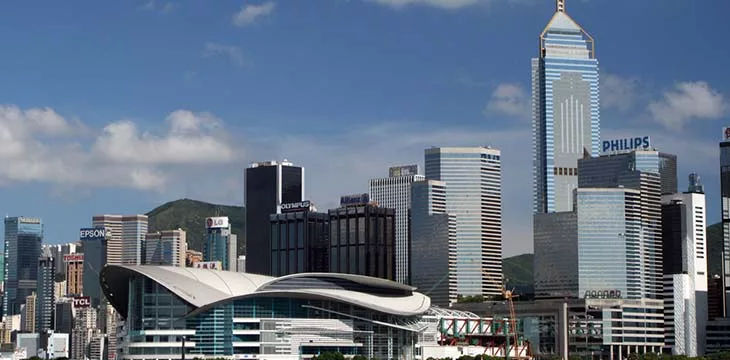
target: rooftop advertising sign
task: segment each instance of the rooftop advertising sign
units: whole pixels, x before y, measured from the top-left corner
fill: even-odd
[[[281,204],[281,212],[284,213],[303,211],[309,210],[311,205],[311,201],[307,200],[304,201],[291,203],[285,203]]]
[[[361,194],[349,195],[341,196],[340,205],[344,207],[345,206],[352,206],[365,205],[369,203],[370,201],[368,192]]]
[[[611,153],[613,154],[620,153],[630,152],[634,150],[649,150],[651,146],[650,136],[644,136],[642,137],[635,137],[619,139],[607,140],[602,141],[602,153],[606,154]]]
[[[95,228],[84,228],[80,229],[79,236],[81,240],[96,239],[103,239],[107,237],[108,230],[102,227]]]
[[[401,166],[391,167],[389,169],[389,177],[408,176],[417,175],[418,173],[418,166],[416,165],[409,165],[405,166]]]
[[[229,218],[227,217],[210,217],[206,219],[206,224],[207,228],[225,228],[229,227]]]

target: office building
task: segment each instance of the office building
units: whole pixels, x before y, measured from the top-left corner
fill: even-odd
[[[298,203],[281,205],[282,213],[270,215],[271,233],[271,261],[272,267],[268,275],[275,276],[281,276],[305,272],[328,272],[329,268],[329,215],[325,213],[318,213],[308,200]]]
[[[659,152],[652,150],[634,150],[630,152],[583,159],[578,161],[579,177],[579,188],[617,188],[622,187],[639,191],[641,197],[640,206],[641,220],[624,236],[637,236],[641,241],[625,255],[642,260],[636,270],[636,277],[641,280],[640,295],[631,293],[628,295],[652,299],[661,299],[663,290],[661,225],[661,180],[659,170]],[[597,227],[606,221],[596,218]]]
[[[54,282],[54,290],[55,298],[58,299],[65,297],[68,295],[67,290],[67,283],[64,279],[64,281],[57,282]]]
[[[661,195],[674,194],[678,192],[677,163],[677,157],[676,155],[659,152],[659,170],[661,181]]]
[[[534,186],[534,213],[545,213],[571,211],[573,205],[572,192],[578,185],[577,161],[585,155],[598,156],[600,149],[599,73],[593,38],[567,14],[564,0],[557,0],[556,12],[540,35],[539,57],[532,59],[533,168]]]
[[[49,252],[45,252],[38,260],[38,272],[37,289],[36,293],[37,297],[36,309],[36,331],[43,333],[53,329],[54,324],[55,297],[55,283],[54,279],[56,270],[54,258]]]
[[[56,275],[62,279],[66,279],[66,274],[67,268],[65,263],[64,258],[67,255],[76,253],[79,249],[79,244],[75,242],[74,243],[58,244],[50,244],[42,245],[43,251],[48,251],[54,259],[54,261],[56,268]]]
[[[74,326],[71,335],[71,359],[84,359],[89,356],[89,345],[94,337],[100,334],[100,332],[96,325],[97,321],[97,314],[95,310],[89,307],[84,308],[79,308],[75,309]]]
[[[535,213],[533,217],[534,283],[535,297],[540,299],[561,298],[580,298],[578,265],[579,261],[578,242],[578,212],[577,211],[546,213]]]
[[[104,263],[113,264],[122,264],[123,245],[122,240],[122,215],[101,215],[93,216],[92,221],[92,228],[103,228],[107,233],[107,239],[105,259]]]
[[[52,331],[47,333],[41,333],[39,337],[40,338],[41,358],[50,359],[67,359],[70,354],[69,338],[71,334],[67,333],[61,333]]]
[[[476,295],[493,296],[501,296],[502,292],[502,195],[500,150],[487,147],[447,147],[425,149],[425,174],[427,179],[446,182],[446,212],[456,217],[456,281],[457,295],[472,296]]]
[[[721,212],[723,239],[722,267],[723,271],[722,277],[724,289],[722,303],[722,317],[730,317],[728,313],[730,298],[727,293],[730,293],[730,126],[723,128],[723,140],[719,143],[720,151],[720,173]]]
[[[231,225],[228,217],[210,217],[206,219],[206,240],[204,246],[203,257],[204,261],[220,261],[224,270],[230,270],[235,271],[235,267],[237,263],[237,236],[231,233]]]
[[[55,331],[61,333],[71,334],[74,326],[73,307],[73,302],[71,298],[62,298],[58,299],[55,305],[54,326]]]
[[[79,296],[83,294],[83,285],[84,263],[84,253],[75,253],[73,254],[65,255],[62,260],[63,260],[66,266],[67,270],[65,271],[66,275],[66,294],[71,295]]]
[[[4,277],[3,312],[4,316],[19,314],[21,305],[26,301],[26,297],[35,292],[37,287],[38,259],[41,253],[41,246],[43,238],[43,225],[41,219],[26,217],[5,217],[4,266]]]
[[[238,272],[245,272],[245,266],[246,256],[244,255],[239,255],[237,259],[237,263],[236,270]]]
[[[88,350],[88,354],[89,360],[98,360],[113,359],[110,354],[111,349],[108,343],[109,338],[104,334],[98,333],[94,333],[89,342]]]
[[[341,207],[329,210],[329,239],[330,243],[329,260],[329,272],[362,275],[395,281],[395,210],[379,207],[366,201],[351,201],[354,199],[367,200],[366,196],[358,195],[356,196],[343,196],[341,200]]]
[[[245,253],[248,257],[246,273],[265,274],[271,270],[270,257],[270,236],[269,215],[279,213],[279,206],[283,203],[294,203],[303,201],[305,197],[304,176],[304,169],[285,160],[281,162],[274,161],[253,163],[250,167],[245,170],[244,181],[244,196],[246,212],[246,249]]]
[[[203,261],[203,253],[199,251],[188,249],[186,252],[186,266],[192,266],[196,263]]]
[[[685,355],[691,357],[703,356],[704,352],[708,312],[708,272],[706,248],[706,218],[705,195],[701,192],[688,192],[662,196],[662,225],[665,321],[665,345],[675,355]],[[689,186],[695,191],[702,190],[693,184]]]
[[[168,230],[145,234],[145,264],[150,265],[164,265],[185,267],[186,254],[187,248],[186,232],[181,229],[175,230]]]
[[[37,323],[36,319],[37,313],[36,308],[37,300],[37,296],[35,292],[32,292],[31,295],[28,295],[25,300],[25,304],[21,307],[23,311],[22,315],[23,321],[23,331],[31,333],[35,333],[37,328],[36,327]]]
[[[411,198],[412,204],[409,214],[409,241],[411,260],[410,274],[411,284],[431,298],[432,304],[446,308],[457,300],[456,275],[456,217],[448,214],[446,210],[446,184],[440,181],[430,180],[422,180],[411,183]]]
[[[142,265],[145,258],[145,243],[144,245],[145,236],[148,231],[148,217],[145,215],[126,215],[122,217],[122,247],[123,251],[122,258],[122,263],[130,265]]]
[[[370,198],[380,206],[387,208],[391,208],[395,210],[396,224],[395,234],[396,250],[396,281],[403,283],[410,283],[409,274],[410,260],[408,240],[409,232],[408,212],[411,208],[411,186],[413,182],[425,180],[425,176],[418,174],[418,165],[407,165],[389,168],[389,176],[384,178],[371,179],[369,182]]]
[[[80,230],[80,239],[84,253],[82,283],[83,294],[90,297],[92,306],[97,307],[100,303],[102,295],[99,283],[99,273],[103,267],[107,264],[108,255],[107,248],[108,242],[113,234],[113,230],[105,228],[84,228]]]
[[[708,282],[708,319],[710,320],[723,317],[723,312],[724,304],[723,300],[724,289],[723,285],[722,278],[719,274],[716,274],[711,277]]]
[[[339,351],[347,356],[362,355],[369,359],[413,359],[419,339],[420,317],[430,310],[429,297],[415,291],[412,287],[390,281],[347,274],[296,274],[278,278],[245,273],[189,268],[182,271],[172,267],[146,266],[112,266],[103,269],[105,294],[128,326],[120,357],[179,359],[183,345],[181,335],[185,335],[185,358],[233,358],[238,354],[258,358],[282,357],[307,359],[326,351]],[[149,298],[159,300],[155,302],[142,301]],[[158,341],[159,336],[168,341]]]

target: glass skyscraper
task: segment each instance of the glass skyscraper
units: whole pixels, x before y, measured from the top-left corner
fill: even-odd
[[[722,265],[723,274],[722,279],[724,289],[722,303],[722,313],[725,318],[728,313],[730,297],[727,293],[730,293],[730,128],[727,127],[723,129],[723,140],[719,143],[720,151],[721,209],[723,238]]]
[[[26,301],[26,297],[35,292],[37,288],[38,270],[38,260],[41,253],[41,247],[43,236],[43,225],[41,219],[25,217],[6,217],[4,222],[5,230],[4,255],[5,262],[4,267],[4,279],[3,316],[20,314],[20,306]]]
[[[573,191],[577,186],[577,160],[588,154],[598,157],[600,149],[599,84],[598,66],[592,37],[566,13],[564,1],[558,0],[556,12],[540,36],[540,56],[532,60],[533,167],[534,187],[534,212],[539,213],[570,211],[573,206]]]
[[[427,179],[446,182],[446,212],[456,217],[456,284],[457,294],[467,296],[482,295],[501,296],[502,284],[502,213],[501,154],[500,150],[487,147],[445,147],[425,149],[425,174]]]
[[[223,270],[232,271],[236,271],[237,257],[237,236],[231,232],[231,225],[228,217],[211,217],[206,219],[206,240],[204,246],[203,253],[204,261],[220,261],[222,265]]]

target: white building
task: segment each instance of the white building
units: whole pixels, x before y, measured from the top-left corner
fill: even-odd
[[[425,150],[425,175],[428,180],[438,180],[446,183],[446,212],[456,217],[456,256],[459,260],[456,265],[456,287],[458,295],[501,295],[502,285],[502,197],[501,170],[501,150],[488,147],[449,147],[441,148],[433,147]]]
[[[145,264],[152,265],[165,265],[185,267],[185,256],[187,249],[186,232],[181,229],[175,230],[168,230],[145,234]]]
[[[122,262],[123,247],[122,240],[122,215],[107,215],[101,215],[93,216],[92,221],[92,227],[102,227],[106,229],[107,245],[106,264],[121,264]]]
[[[389,177],[372,179],[369,182],[370,199],[378,203],[379,207],[391,208],[395,210],[396,275],[396,281],[403,283],[409,283],[409,257],[408,237],[409,231],[408,212],[411,208],[411,186],[413,182],[425,180],[425,176],[418,174],[418,165],[408,165],[389,168]]]
[[[145,215],[99,215],[92,218],[92,223],[93,227],[103,227],[110,231],[112,235],[106,235],[110,238],[107,243],[107,264],[124,264],[139,265],[144,261],[143,244],[148,228],[148,217]]]
[[[239,255],[237,259],[237,272],[245,272],[246,255]]]
[[[664,295],[665,337],[666,347],[671,348],[673,355],[685,355],[689,357],[703,356],[705,351],[708,303],[707,304],[708,278],[706,235],[706,210],[705,196],[701,187],[693,186],[692,176],[689,184],[692,192],[667,195],[662,196],[663,261],[664,269]]]

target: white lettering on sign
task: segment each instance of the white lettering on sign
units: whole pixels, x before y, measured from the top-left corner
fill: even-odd
[[[228,217],[210,217],[206,219],[206,224],[207,228],[227,228],[229,225],[229,221]]]
[[[105,238],[106,236],[106,229],[104,228],[86,228],[80,230],[80,239],[93,238]]]
[[[89,307],[91,306],[90,297],[86,296],[82,297],[79,297],[73,298],[73,307],[76,308],[82,308]]]

